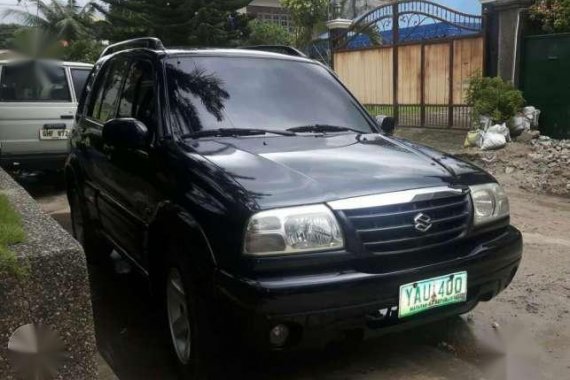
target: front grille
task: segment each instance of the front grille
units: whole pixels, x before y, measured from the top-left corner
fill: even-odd
[[[456,239],[464,233],[470,221],[471,209],[468,193],[460,194],[446,194],[442,197],[385,206],[345,210],[341,211],[356,231],[364,247],[368,251],[376,254],[387,255],[411,252],[438,246]],[[417,221],[413,220],[421,214],[429,218],[431,226],[427,231],[423,232],[416,228]]]

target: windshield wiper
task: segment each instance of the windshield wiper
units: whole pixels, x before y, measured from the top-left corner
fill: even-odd
[[[352,131],[358,133],[366,133],[352,128],[332,125],[322,124],[313,124],[311,125],[307,125],[289,128],[286,130],[292,132],[301,132],[299,133],[308,132],[315,132],[319,133],[332,132],[337,132]]]
[[[286,136],[295,136],[295,132],[291,131],[270,130],[264,129],[240,128],[221,128],[217,129],[213,129],[203,130],[195,132],[182,135],[182,138],[189,138],[212,137],[223,137],[242,136],[246,136],[263,135],[268,133]]]

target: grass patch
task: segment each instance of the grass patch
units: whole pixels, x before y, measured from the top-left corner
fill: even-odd
[[[7,198],[4,194],[0,194],[0,273],[8,273],[19,277],[24,276],[28,270],[19,263],[15,255],[10,249],[11,245],[22,242],[25,238],[25,234],[22,226],[22,222],[20,216],[12,207]]]

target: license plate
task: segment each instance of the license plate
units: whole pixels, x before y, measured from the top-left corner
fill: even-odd
[[[433,308],[466,301],[467,297],[467,272],[458,272],[452,274],[424,280],[400,286],[399,299],[399,318],[402,318],[426,311]]]
[[[71,132],[67,129],[40,129],[40,135],[39,133],[40,140],[64,140],[69,138],[69,133]]]

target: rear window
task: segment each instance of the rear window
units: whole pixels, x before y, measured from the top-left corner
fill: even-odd
[[[80,99],[82,93],[89,75],[90,70],[86,69],[77,69],[71,68],[71,75],[74,89],[75,93],[77,99]]]
[[[7,102],[71,102],[70,92],[64,68],[60,65],[43,62],[30,61],[30,62],[17,63],[4,66],[0,75],[0,101]]]

